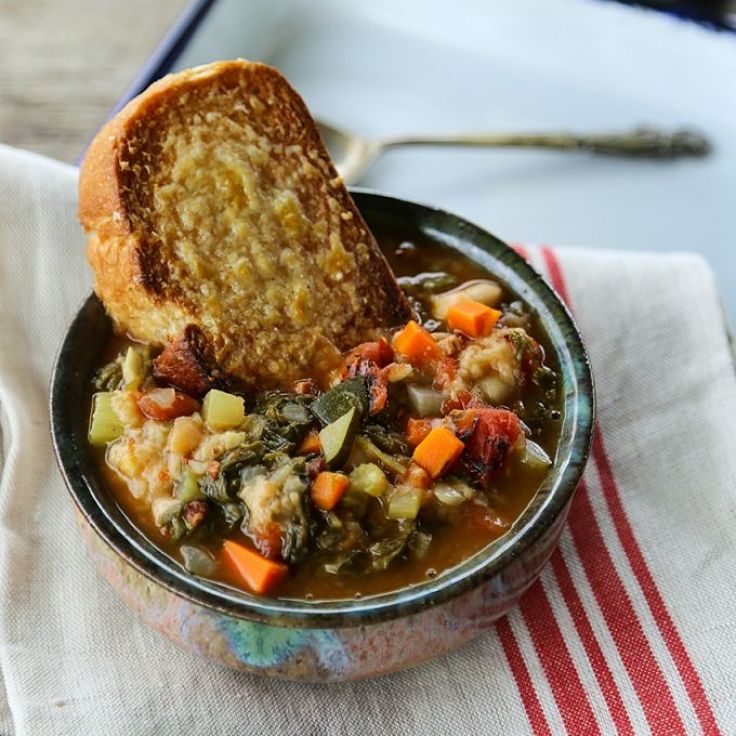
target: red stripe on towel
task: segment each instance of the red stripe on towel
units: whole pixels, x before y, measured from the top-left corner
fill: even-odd
[[[517,687],[519,691],[525,710],[533,732],[538,736],[552,736],[547,719],[543,711],[526,665],[507,616],[505,616],[496,622],[496,630]]]
[[[559,547],[552,556],[551,562],[561,593],[584,648],[610,713],[619,736],[634,735],[633,727],[619,690],[600,646],[596,638],[565,560]]]
[[[721,733],[698,673],[688,653],[634,535],[633,530],[623,507],[620,495],[604,445],[599,427],[593,438],[592,453],[600,474],[602,489],[619,538],[650,610],[679,674],[704,733],[713,736]]]
[[[582,481],[573,502],[567,523],[590,585],[602,614],[643,708],[644,713],[653,733],[684,734],[685,730],[668,683],[655,657],[623,583],[617,572],[610,554],[606,546],[592,508],[586,484]]]
[[[568,733],[573,734],[588,734],[601,733],[595,717],[588,697],[553,612],[546,593],[539,578],[520,601],[521,612],[552,691]]]
[[[701,726],[706,734],[713,735],[721,733],[699,676],[660,593],[636,539],[632,527],[622,503],[620,494],[603,440],[600,426],[597,421],[593,439],[592,454],[598,468],[605,500],[619,539],[664,642],[674,662]],[[557,258],[551,249],[544,246],[541,250],[553,286],[568,305],[571,306],[565,280]]]

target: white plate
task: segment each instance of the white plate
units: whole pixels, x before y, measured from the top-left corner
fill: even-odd
[[[316,114],[365,134],[491,130],[534,131],[565,129],[588,131],[627,129],[643,122],[671,129],[687,123],[707,133],[716,147],[708,159],[671,162],[638,161],[530,151],[471,151],[431,149],[390,152],[360,184],[457,211],[509,241],[655,250],[698,250],[713,264],[732,317],[736,316],[736,264],[733,213],[736,200],[736,36],[718,33],[656,13],[593,0],[495,0],[339,2],[335,0],[268,2],[261,0],[219,0],[175,64],[177,69],[235,55],[263,60],[282,69]]]

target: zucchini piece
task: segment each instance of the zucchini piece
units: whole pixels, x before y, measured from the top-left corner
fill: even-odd
[[[415,519],[421,506],[422,496],[422,491],[416,488],[408,486],[397,487],[388,504],[387,517],[394,519]]]
[[[245,419],[244,398],[220,390],[212,389],[205,396],[202,407],[202,416],[205,423],[215,431],[220,431],[239,427]]]
[[[356,408],[352,407],[337,420],[329,424],[320,431],[319,436],[320,445],[327,464],[330,468],[340,467],[348,457],[360,423],[360,416]]]
[[[388,480],[382,470],[375,463],[366,463],[356,466],[349,475],[350,485],[350,489],[365,493],[374,497],[379,497],[383,495],[389,486]]]
[[[364,376],[357,376],[343,381],[317,398],[310,406],[311,411],[322,423],[326,425],[336,421],[347,413],[351,408],[355,409],[359,419],[367,413],[369,405],[367,382]]]
[[[114,441],[124,433],[124,426],[112,406],[112,392],[99,392],[94,394],[92,416],[88,434],[89,441],[93,445],[102,446]]]

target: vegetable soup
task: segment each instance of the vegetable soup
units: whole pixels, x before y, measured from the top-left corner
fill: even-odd
[[[403,242],[391,233],[377,233],[378,239],[416,314],[417,318],[347,352],[339,365],[286,386],[253,395],[225,382],[201,396],[190,396],[155,379],[155,349],[116,336],[92,385],[90,436],[109,487],[128,516],[155,543],[193,575],[205,577],[260,595],[309,600],[352,598],[399,589],[441,575],[505,533],[536,493],[554,459],[561,421],[558,376],[537,320],[519,299],[474,262],[433,241]]]

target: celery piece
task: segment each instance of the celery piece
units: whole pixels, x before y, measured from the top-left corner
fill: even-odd
[[[350,484],[350,488],[370,495],[374,497],[379,497],[383,495],[389,486],[388,481],[382,470],[375,463],[365,463],[357,466],[353,469],[349,476]]]
[[[92,416],[89,429],[88,437],[91,444],[101,446],[112,442],[124,433],[124,426],[112,407],[112,392],[99,392],[93,395],[93,403]]]
[[[175,491],[176,498],[186,503],[195,500],[205,498],[199,484],[197,475],[187,468],[183,474],[181,479],[177,485]]]
[[[212,389],[206,394],[202,407],[202,416],[205,423],[215,431],[220,431],[239,427],[243,422],[245,418],[244,402],[243,398],[217,389]]]
[[[418,514],[421,505],[422,495],[421,490],[411,487],[404,486],[396,489],[389,501],[387,513],[388,517],[394,519],[415,519]]]
[[[320,445],[328,467],[340,467],[348,457],[360,423],[360,417],[354,406],[339,418],[322,429],[319,434]]]

